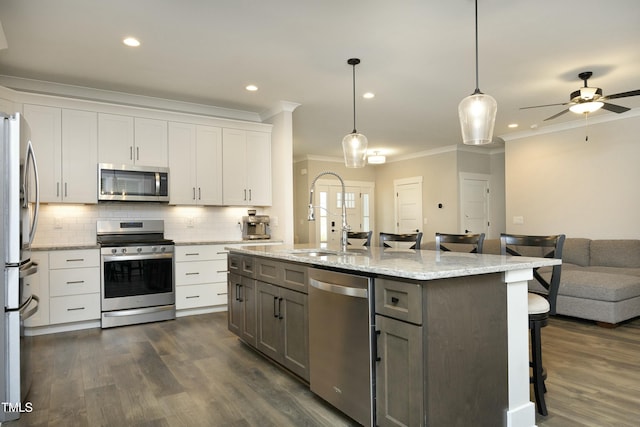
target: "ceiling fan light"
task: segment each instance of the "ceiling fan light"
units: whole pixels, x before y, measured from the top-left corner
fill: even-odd
[[[584,102],[573,105],[568,109],[574,113],[581,114],[585,114],[592,113],[596,111],[602,107],[605,103],[598,101],[591,102]]]
[[[344,155],[345,165],[348,168],[360,168],[365,167],[368,141],[365,135],[356,132],[348,134],[344,137],[342,143]]]
[[[460,103],[458,109],[463,141],[464,144],[471,145],[482,145],[491,143],[493,138],[493,133],[497,109],[497,102],[492,96],[479,92],[471,95],[463,99]]]

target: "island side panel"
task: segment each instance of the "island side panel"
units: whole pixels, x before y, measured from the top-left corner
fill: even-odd
[[[508,407],[508,348],[507,325],[507,290],[501,273],[461,277],[423,282],[423,308],[425,317],[424,328],[426,338],[424,342],[426,381],[425,404],[429,425],[468,426],[482,420],[484,425],[505,426]]]

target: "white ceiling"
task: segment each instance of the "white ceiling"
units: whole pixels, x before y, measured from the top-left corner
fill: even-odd
[[[1,0],[0,19],[9,48],[0,50],[0,74],[185,101],[263,113],[285,100],[301,104],[294,112],[294,156],[341,156],[341,138],[352,130],[352,69],[345,61],[353,56],[362,59],[356,69],[357,129],[369,138],[369,148],[385,150],[392,158],[461,143],[456,105],[475,88],[474,0],[330,0],[314,1],[292,0]],[[479,0],[480,89],[496,98],[498,105],[495,135],[509,139],[509,134],[569,121],[583,120],[570,112],[548,123],[542,120],[564,109],[560,106],[519,111],[522,106],[567,102],[570,93],[582,85],[576,74],[587,70],[595,72],[589,84],[603,89],[604,95],[640,89],[640,0]],[[123,36],[138,36],[143,46],[133,49],[121,45]],[[640,109],[640,96],[614,100],[616,104]],[[243,89],[249,82],[258,85],[260,90],[252,94]],[[368,90],[377,94],[371,101],[359,97]],[[616,114],[601,110],[592,115],[596,117]],[[508,123],[519,123],[516,131],[506,128]]]

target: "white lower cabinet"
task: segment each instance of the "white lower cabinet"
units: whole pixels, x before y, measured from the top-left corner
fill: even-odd
[[[49,252],[49,321],[50,325],[100,319],[100,263],[99,252],[96,248],[88,250],[75,250],[53,251]]]
[[[227,305],[227,252],[222,245],[194,245],[190,246],[175,246],[175,274],[176,296],[176,309],[181,310]]]

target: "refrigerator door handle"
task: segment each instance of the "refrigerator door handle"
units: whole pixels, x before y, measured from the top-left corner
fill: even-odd
[[[37,226],[40,201],[40,193],[38,169],[34,149],[31,141],[29,139],[27,146],[27,150],[25,162],[25,167],[23,173],[23,183],[24,187],[23,192],[24,196],[23,205],[24,208],[28,207],[29,200],[28,199],[28,182],[27,180],[29,172],[29,164],[30,160],[33,165],[35,181],[35,207],[29,234],[29,244],[32,244],[35,234]]]
[[[19,278],[22,279],[29,276],[34,274],[37,273],[38,269],[38,264],[32,261],[30,261],[24,265],[20,268],[19,274]]]
[[[26,320],[31,317],[38,311],[39,303],[39,298],[35,295],[31,295],[29,298],[28,303],[24,304],[23,305],[20,311],[21,316],[23,321]],[[36,301],[36,305],[32,308],[27,311],[27,307],[32,301]]]

